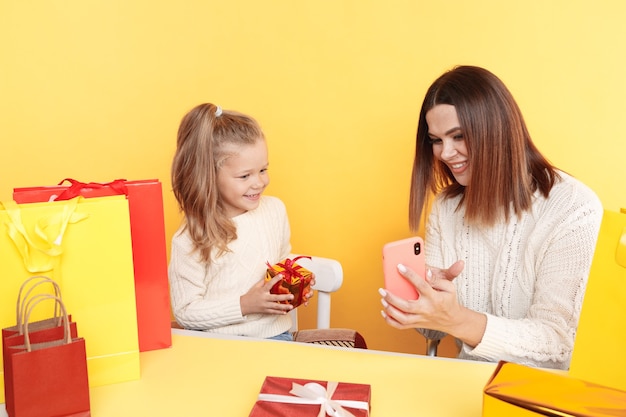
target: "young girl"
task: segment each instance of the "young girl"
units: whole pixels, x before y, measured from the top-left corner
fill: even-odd
[[[588,276],[603,212],[600,201],[594,192],[579,181],[550,164],[534,145],[517,104],[501,80],[482,67],[460,66],[440,76],[430,87],[424,99],[419,119],[411,188],[409,222],[415,231],[429,205],[429,196],[434,197],[426,225],[426,260],[433,276],[421,277],[401,264],[398,270],[417,287],[420,297],[415,301],[403,299],[388,291],[381,290],[385,318],[390,325],[399,328],[418,328],[429,338],[438,338],[447,333],[455,337],[460,348],[459,358],[492,361],[505,360],[534,366],[568,369]]]
[[[291,252],[289,223],[284,204],[278,198],[261,195],[269,183],[267,146],[262,130],[254,118],[207,103],[193,108],[181,121],[171,173],[173,192],[184,215],[183,223],[172,239],[169,275],[173,313],[176,320],[184,328],[231,335],[292,340],[289,330],[291,326],[290,304],[279,303],[293,298],[292,294],[275,295],[270,293],[271,287],[283,277],[279,275],[265,283],[266,262],[274,264],[286,258]],[[312,296],[312,291],[305,295],[306,300]]]

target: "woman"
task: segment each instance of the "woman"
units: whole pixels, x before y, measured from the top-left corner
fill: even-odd
[[[459,358],[490,361],[505,360],[533,366],[568,369],[588,275],[604,208],[595,193],[579,181],[551,165],[533,144],[521,113],[512,95],[499,78],[481,67],[460,66],[441,75],[428,89],[420,113],[411,186],[409,224],[416,231],[432,199],[432,206],[426,222],[426,259],[430,270],[424,278],[402,265],[398,266],[400,273],[414,284],[420,295],[417,300],[406,300],[382,289],[383,316],[390,325],[399,329],[417,328],[429,338],[441,338],[447,333],[455,337],[460,349]]]

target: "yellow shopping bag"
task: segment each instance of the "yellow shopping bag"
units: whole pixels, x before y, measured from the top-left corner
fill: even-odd
[[[621,213],[605,210],[592,265],[571,361],[570,375],[595,383],[626,390],[626,357],[624,353],[626,346],[626,210],[622,209]]]
[[[0,205],[0,297],[0,329],[15,325],[15,307],[20,285],[31,276],[44,274],[55,280],[60,286],[65,304],[75,321],[79,323],[78,334],[85,339],[90,387],[137,379],[140,375],[133,264],[128,203],[124,195],[86,199],[79,197],[68,201],[22,204],[7,202]],[[4,400],[3,388],[0,392],[0,403]]]

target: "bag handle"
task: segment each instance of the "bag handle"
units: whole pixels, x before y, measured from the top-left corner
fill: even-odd
[[[24,318],[28,305],[27,301],[32,291],[38,286],[43,284],[50,283],[54,289],[54,295],[61,299],[61,292],[60,287],[57,282],[46,276],[42,275],[36,275],[38,276],[33,276],[25,280],[19,289],[16,306],[16,324],[20,335],[24,334]],[[54,314],[54,318],[58,318],[58,324],[60,324],[62,318],[59,314],[60,310],[59,304],[55,303]],[[29,283],[36,280],[40,281],[35,283],[26,291],[26,294],[22,297],[24,290]]]
[[[71,185],[52,200],[55,201],[69,200],[81,195],[81,190],[85,188],[93,188],[97,189],[102,188],[109,187],[119,195],[128,195],[128,191],[125,183],[126,179],[119,179],[106,183],[98,183],[92,182],[88,183],[84,183],[71,178],[65,178],[57,184],[60,185],[67,181]]]
[[[34,230],[35,237],[31,236],[26,229],[22,221],[20,207],[15,201],[0,202],[0,206],[4,206],[10,220],[7,224],[9,236],[14,243],[23,260],[25,268],[31,273],[39,273],[49,271],[54,268],[54,259],[60,256],[62,252],[62,240],[68,225],[79,222],[89,216],[85,214],[75,213],[79,201],[79,197],[62,204],[62,210],[51,215],[43,217],[36,222]]]
[[[62,317],[64,322],[64,335],[62,341],[63,344],[67,344],[72,343],[72,338],[70,330],[70,324],[65,306],[60,298],[49,294],[39,294],[29,300],[29,306],[25,321],[24,332],[24,345],[28,353],[32,350],[28,328],[31,314],[33,309],[41,302],[48,299],[53,299],[60,308],[62,313]]]

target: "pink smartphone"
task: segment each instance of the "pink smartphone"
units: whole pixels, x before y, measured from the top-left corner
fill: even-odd
[[[425,262],[424,243],[422,238],[417,236],[397,241],[388,243],[383,246],[383,270],[384,274],[385,288],[391,291],[395,295],[408,299],[414,300],[419,298],[419,294],[413,285],[398,272],[397,265],[401,263],[414,271],[424,277],[425,275]]]

